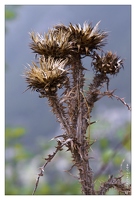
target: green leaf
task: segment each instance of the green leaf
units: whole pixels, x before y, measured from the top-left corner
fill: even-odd
[[[21,127],[16,127],[18,128],[6,128],[6,133],[5,134],[6,138],[11,138],[9,139],[13,138],[12,139],[21,137],[22,136],[25,134],[25,129]]]
[[[125,132],[122,142],[123,146],[129,151],[131,151],[131,124],[129,124],[131,123],[127,124],[125,131]]]
[[[5,10],[5,19],[8,20],[14,19],[16,16],[15,12],[14,12],[10,10]]]
[[[113,159],[113,161],[114,165],[119,166],[120,166],[123,160],[123,157],[120,155],[116,155]]]
[[[102,159],[104,163],[108,163],[112,158],[113,154],[113,151],[111,149],[107,149],[102,155]]]
[[[129,133],[125,135],[122,142],[123,146],[129,151],[131,151],[131,138]]]
[[[102,138],[100,141],[100,148],[103,149],[107,148],[109,144],[108,140],[106,139],[108,138]]]

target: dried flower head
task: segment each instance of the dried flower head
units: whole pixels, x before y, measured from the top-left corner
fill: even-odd
[[[107,36],[107,33],[105,32],[100,32],[102,31],[98,30],[98,26],[100,22],[99,22],[94,26],[96,27],[92,27],[92,25],[85,22],[82,28],[80,24],[73,25],[70,23],[68,27],[67,27],[62,24],[63,25],[58,25],[54,27],[56,33],[61,30],[65,33],[68,32],[70,33],[69,40],[72,41],[73,49],[73,50],[82,55],[84,55],[88,54],[94,49],[98,49],[103,46],[105,45],[104,40]]]
[[[107,35],[108,34],[104,32],[100,32],[98,29],[98,26],[100,22],[97,23],[94,28],[89,24],[85,22],[83,25],[83,29],[80,24],[76,25],[72,25],[72,24],[69,25],[69,29],[71,33],[71,38],[72,36],[74,40],[75,38],[75,44],[77,48],[78,52],[80,52],[82,54],[89,54],[93,49],[97,49],[104,45],[104,39]]]
[[[103,46],[105,45],[104,39],[108,36],[106,32],[101,32],[98,28],[99,22],[93,27],[89,24],[85,22],[82,28],[80,24],[72,25],[70,22],[69,26],[64,26],[63,24],[55,26],[52,30],[49,30],[46,34],[42,35],[38,34],[40,33],[35,34],[34,32],[29,33],[32,39],[32,43],[31,41],[30,46],[34,53],[39,53],[37,54],[44,55],[46,59],[49,56],[55,57],[53,58],[57,59],[62,59],[69,58],[69,62],[70,61],[78,54],[79,55],[86,55],[91,53],[89,52],[94,49],[98,49]]]
[[[54,57],[56,59],[60,59],[71,58],[71,54],[73,54],[73,49],[71,43],[70,41],[69,43],[69,32],[65,32],[65,33],[61,30],[58,31],[56,35],[54,32],[55,31],[49,30],[48,33],[44,34],[43,36],[38,33],[36,34],[33,32],[30,33],[30,35],[33,41],[34,42],[30,43],[30,47],[34,52],[45,56],[45,58],[48,58],[48,56]]]
[[[56,92],[58,88],[61,88],[66,82],[67,76],[66,78],[67,72],[64,68],[67,62],[67,60],[62,61],[60,60],[53,60],[55,59],[50,57],[47,59],[45,59],[43,55],[39,58],[40,66],[39,68],[33,61],[33,66],[29,66],[30,68],[25,71],[26,82],[28,83],[28,89],[36,90],[36,91],[41,93],[41,95],[46,95],[51,93],[51,94]]]
[[[93,65],[95,70],[98,72],[104,73],[105,74],[109,74],[113,75],[118,73],[121,68],[122,66],[123,68],[123,60],[119,58],[116,54],[114,54],[110,51],[108,51],[104,56],[102,55],[103,56],[98,55],[95,51],[95,53],[93,57],[94,62],[93,60],[92,64]]]

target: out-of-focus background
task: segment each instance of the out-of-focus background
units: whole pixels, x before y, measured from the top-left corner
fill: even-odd
[[[110,77],[110,89],[116,89],[115,94],[124,98],[127,103],[131,104],[130,94],[131,88],[131,6],[127,5],[52,5],[33,5],[17,6],[9,5],[5,7],[5,99],[5,117],[6,134],[5,138],[6,144],[6,149],[5,153],[6,157],[5,194],[31,194],[34,187],[36,175],[40,166],[44,163],[44,157],[54,151],[55,142],[51,142],[50,139],[57,135],[62,133],[58,123],[53,115],[46,99],[39,99],[38,93],[29,91],[24,92],[27,86],[22,75],[27,64],[35,60],[35,55],[29,47],[30,39],[29,32],[34,31],[42,34],[55,25],[61,23],[68,25],[70,22],[74,24],[80,23],[81,25],[86,21],[91,22],[94,27],[97,22],[101,20],[99,28],[109,33],[107,44],[104,48],[105,51],[110,50],[117,53],[120,57],[125,59],[124,63],[124,67],[117,76]],[[130,176],[127,180],[127,175],[130,174],[131,163],[130,156],[130,111],[120,102],[115,99],[104,98],[96,103],[92,115],[92,119],[98,122],[91,126],[91,138],[97,140],[92,147],[91,155],[95,158],[89,162],[94,171],[96,182],[96,187],[99,187],[100,181],[103,181],[111,174],[117,175],[122,168],[125,174],[124,180],[130,181]],[[76,180],[64,171],[69,169],[72,164],[69,153],[65,152],[61,152],[47,167],[45,174],[40,181],[37,194],[81,194],[80,187]],[[91,69],[91,62],[88,58],[83,60],[83,63],[86,68]],[[93,73],[85,75],[88,83],[93,77]],[[116,191],[110,191],[109,194],[116,194]]]

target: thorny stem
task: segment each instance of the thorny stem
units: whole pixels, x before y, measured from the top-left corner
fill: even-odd
[[[54,151],[52,155],[49,154],[47,159],[46,157],[45,159],[46,161],[43,166],[38,169],[40,169],[40,173],[39,173],[37,178],[36,181],[35,187],[33,191],[32,195],[34,195],[38,186],[39,182],[41,176],[43,176],[45,168],[48,163],[52,161],[53,157],[54,158],[58,151],[61,151],[63,146],[64,146],[64,144],[60,144],[62,143],[58,141],[58,144],[55,151]]]
[[[80,181],[80,182],[82,186],[82,190],[83,194],[87,194],[86,195],[90,194],[94,194],[95,192],[94,193],[93,178],[93,174],[92,170],[89,165],[89,160],[87,156],[86,154],[85,156],[85,152],[84,149],[80,148],[81,152],[79,155],[79,150],[77,151],[75,150],[73,154],[74,160],[76,162],[75,164],[77,167],[79,171]]]
[[[124,98],[121,98],[116,95],[112,94],[112,96],[116,98],[116,99],[120,101],[126,106],[127,106],[128,110],[132,111],[131,110],[131,106],[128,105],[124,100]]]
[[[86,119],[84,119],[85,113],[86,111],[87,113],[87,108],[84,97],[83,96],[84,75],[83,72],[84,68],[83,67],[80,59],[74,63],[73,69],[78,69],[78,71],[77,76],[75,82],[77,86],[75,87],[77,88],[76,93],[77,93],[76,98],[78,109],[77,118],[76,135],[77,139],[76,148],[75,147],[73,152],[72,150],[72,154],[75,164],[79,170],[80,182],[82,186],[83,195],[84,194],[94,194],[93,181],[93,175],[92,170],[89,165],[88,153],[90,145],[89,147],[89,145],[86,136],[85,138],[86,131],[88,124]]]
[[[69,134],[70,133],[68,121],[66,120],[65,115],[63,108],[63,107],[59,101],[57,96],[55,95],[53,96],[49,96],[48,99],[49,103],[53,110],[54,114],[56,114],[56,116],[58,120],[62,126],[62,127],[66,132],[66,134]]]
[[[78,60],[74,63],[74,67],[77,71],[76,76],[76,82],[75,80],[76,86],[76,93],[77,109],[77,119],[76,132],[76,136],[78,140],[80,143],[83,142],[83,134],[85,134],[84,132],[82,135],[82,124],[83,126],[82,122],[83,124],[82,118],[83,120],[83,97],[81,93],[82,92],[83,92],[84,79],[83,76],[83,69],[82,64],[80,58],[79,60],[77,59]]]
[[[121,194],[130,195],[131,193],[131,185],[128,186],[121,182],[122,176],[114,178],[113,176],[110,176],[108,180],[109,181],[104,182],[101,186],[100,189],[101,190],[96,193],[99,195],[105,195],[107,191],[111,188],[116,188],[120,195]]]

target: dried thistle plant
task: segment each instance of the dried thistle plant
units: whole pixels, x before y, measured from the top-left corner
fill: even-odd
[[[52,161],[57,152],[63,150],[63,146],[67,147],[67,150],[71,152],[71,156],[73,160],[73,164],[71,168],[75,167],[78,169],[79,175],[77,178],[81,184],[83,194],[105,194],[108,189],[115,186],[115,182],[118,191],[121,187],[121,191],[126,192],[126,187],[121,181],[121,177],[117,178],[113,178],[112,176],[101,186],[99,191],[95,191],[94,187],[93,172],[90,166],[89,159],[90,157],[89,152],[91,144],[90,143],[89,138],[86,134],[87,127],[93,123],[90,116],[95,103],[95,102],[105,96],[114,97],[119,100],[130,109],[130,107],[125,101],[114,94],[114,90],[108,91],[109,79],[108,75],[114,75],[118,73],[123,66],[123,59],[121,59],[115,54],[110,51],[104,53],[102,48],[106,43],[107,33],[98,29],[99,21],[93,28],[92,25],[85,22],[82,27],[78,24],[74,25],[70,23],[68,26],[61,24],[55,26],[43,35],[33,33],[35,32],[30,33],[32,41],[30,47],[33,51],[35,53],[39,55],[39,67],[34,63],[25,70],[25,77],[27,84],[27,88],[39,92],[41,97],[47,98],[52,110],[61,126],[64,132],[63,134],[53,138],[58,144],[55,151],[52,155],[48,155],[48,158],[45,158],[46,162],[40,169],[33,193],[34,194],[37,188],[39,181],[41,175],[42,177],[47,164]],[[91,65],[94,70],[94,77],[92,82],[88,86],[88,90],[84,92],[85,78],[85,69],[81,63],[82,58],[87,56],[91,58]],[[100,89],[107,83],[107,89],[104,93]],[[62,87],[62,93],[61,95],[57,92]],[[130,193],[130,186],[126,193]]]

